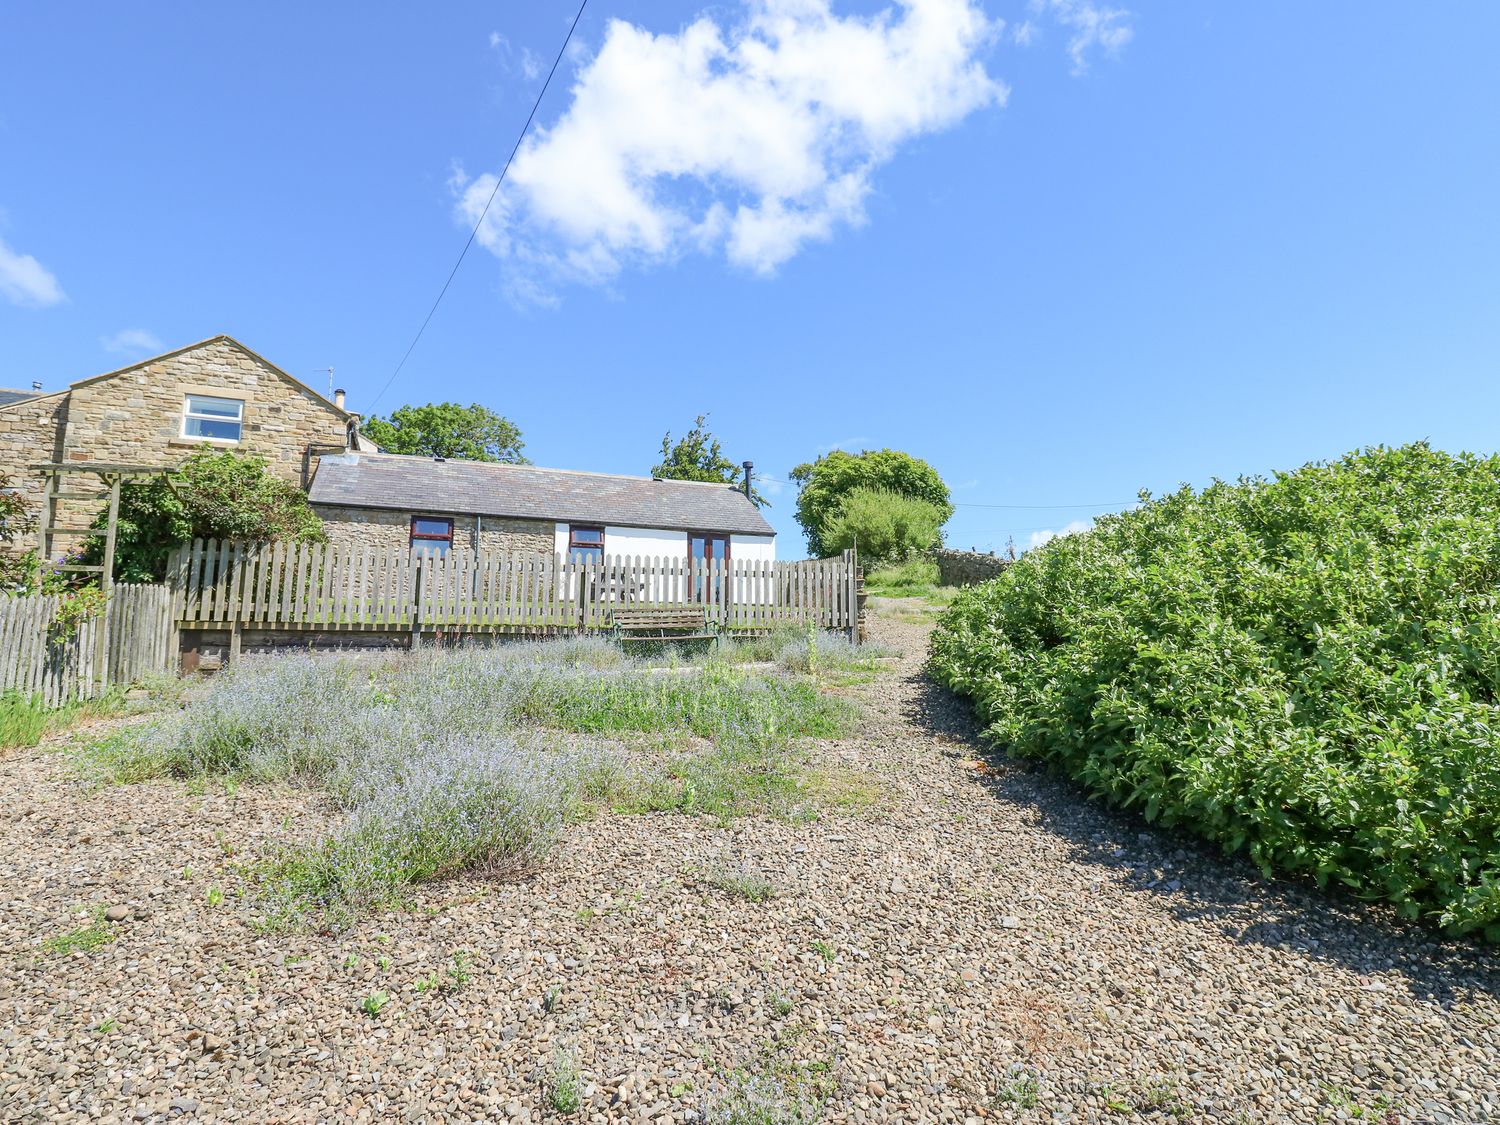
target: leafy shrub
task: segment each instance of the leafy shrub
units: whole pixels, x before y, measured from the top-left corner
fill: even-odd
[[[127,582],[162,581],[171,549],[196,537],[259,541],[278,539],[302,542],[323,542],[322,525],[301,489],[268,473],[264,457],[205,447],[191,454],[173,474],[132,479],[122,484],[116,542],[115,580]],[[83,561],[94,566],[103,561],[104,537],[96,534],[82,544]],[[103,530],[107,525],[107,510],[100,512],[92,527]]]
[[[940,541],[940,529],[945,517],[942,509],[928,502],[887,490],[862,488],[849,493],[824,531],[822,538],[824,550],[831,553],[857,548],[861,558],[873,564],[901,563],[928,550]]]
[[[1106,800],[1138,810],[1150,821],[1187,827],[1232,852],[1244,849],[1263,870],[1303,873],[1397,903],[1403,914],[1500,940],[1500,749],[1496,745],[1500,680],[1500,459],[1448,455],[1419,445],[1374,449],[1276,476],[1177,492],[1028,553],[996,580],[962,594],[934,633],[929,668],[945,684],[972,697],[992,739],[1017,754],[1054,763]]]
[[[928,503],[939,509],[939,526],[953,514],[949,489],[931,465],[904,452],[888,450],[864,451],[857,455],[838,450],[793,468],[789,478],[799,485],[796,518],[806,534],[810,553],[821,558],[838,552],[826,543],[826,536],[850,493],[862,489],[885,490]]]

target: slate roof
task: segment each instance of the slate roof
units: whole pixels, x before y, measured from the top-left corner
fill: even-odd
[[[775,531],[737,487],[522,466],[384,454],[352,453],[321,458],[308,495],[314,505],[390,509],[422,513],[491,516],[675,530],[691,530],[771,536]]]
[[[0,406],[8,405],[29,400],[41,396],[41,392],[6,388],[0,388]]]

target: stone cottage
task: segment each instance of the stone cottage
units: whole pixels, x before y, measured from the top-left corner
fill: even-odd
[[[358,416],[345,410],[342,390],[331,401],[227,335],[219,336],[51,392],[0,390],[0,469],[38,505],[44,478],[30,467],[45,462],[171,466],[205,445],[263,455],[273,473],[307,490],[332,543],[345,546],[408,546],[425,555],[477,549],[593,556],[616,555],[750,561],[775,560],[775,532],[743,491],[734,486],[384,454],[359,433]],[[78,503],[58,515],[64,525],[84,526],[93,518],[99,505]]]
[[[422,553],[445,555],[451,550],[533,552],[586,557],[620,556],[758,562],[775,560],[775,531],[741,488],[729,485],[401,455],[354,450],[320,458],[310,489],[310,500],[332,542],[339,545],[410,546]]]

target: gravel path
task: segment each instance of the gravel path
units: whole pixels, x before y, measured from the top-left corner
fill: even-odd
[[[571,829],[547,870],[520,884],[458,881],[428,890],[410,912],[378,916],[341,935],[260,933],[237,897],[242,865],[286,838],[313,838],[327,817],[315,796],[288,790],[195,794],[167,782],[89,792],[55,753],[24,752],[0,761],[0,1120],[11,1121],[516,1122],[560,1119],[550,1095],[560,1061],[579,1064],[580,1121],[688,1122],[732,1084],[727,1068],[831,1084],[827,1121],[1288,1121],[1478,1122],[1500,1117],[1500,955],[1398,925],[1389,916],[1254,878],[1253,872],[1084,803],[1069,786],[1015,765],[981,763],[964,707],[920,679],[924,624],[876,619],[877,633],[909,654],[875,683],[851,689],[870,712],[856,738],[816,746],[816,753],[867,773],[880,793],[875,807],[801,826],[754,819],[730,827],[674,815],[610,816]],[[768,878],[778,894],[758,904],[720,887],[715,872]],[[58,937],[81,929],[90,948],[57,951]],[[376,1016],[359,1007],[378,992],[390,998]],[[456,950],[468,951],[464,980],[452,970]],[[122,921],[92,920],[114,905]]]

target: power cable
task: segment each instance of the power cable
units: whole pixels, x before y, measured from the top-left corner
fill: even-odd
[[[370,404],[371,413],[402,370],[447,292],[469,250],[528,131],[586,7],[588,0],[581,0],[580,6],[524,124],[483,209],[446,280],[411,343],[394,370]]]

